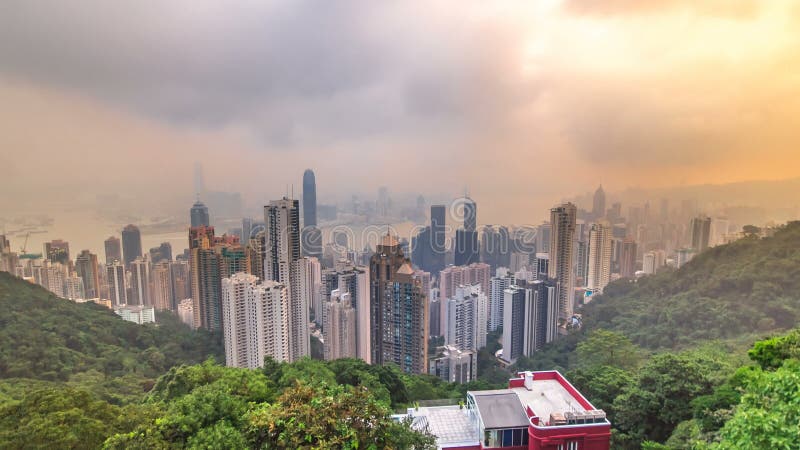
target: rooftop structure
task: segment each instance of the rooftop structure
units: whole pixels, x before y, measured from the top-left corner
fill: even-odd
[[[510,448],[516,450],[554,450],[569,449],[592,450],[610,450],[610,424],[602,410],[598,410],[557,371],[523,372],[511,380],[507,389],[468,392],[466,405],[409,409],[408,413],[417,429],[426,429],[436,436],[438,449],[480,450],[498,448]]]

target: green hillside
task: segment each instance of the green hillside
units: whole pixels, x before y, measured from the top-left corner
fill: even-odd
[[[800,222],[792,222],[777,231],[774,236],[762,239],[750,237],[705,251],[678,270],[668,270],[633,281],[622,280],[609,284],[604,293],[583,309],[584,323],[588,330],[600,328],[621,332],[642,347],[653,349],[665,348],[672,349],[695,345],[698,341],[720,339],[737,339],[743,336],[789,329],[797,325],[800,315]]]
[[[178,321],[174,315],[166,314],[157,316],[158,325],[150,324],[143,326],[124,321],[107,308],[91,303],[79,304],[59,298],[42,288],[0,272],[0,374],[0,378],[23,378],[56,381],[65,381],[83,376],[100,376],[107,378],[135,375],[145,379],[154,379],[174,365],[198,363],[213,355],[220,361],[224,360],[221,340],[204,331],[194,331]]]

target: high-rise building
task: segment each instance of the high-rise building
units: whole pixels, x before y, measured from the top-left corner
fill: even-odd
[[[213,227],[200,226],[191,228],[189,234],[191,297],[193,301],[194,327],[203,328],[210,331],[221,331],[221,290],[220,255],[214,250],[215,240]]]
[[[427,294],[423,292],[422,281],[415,277],[409,261],[405,257],[396,238],[387,233],[382,239],[370,261],[371,345],[372,363],[377,364],[393,363],[398,365],[402,371],[409,373],[427,373],[427,348],[429,332],[428,327],[429,316]]]
[[[150,262],[148,257],[137,257],[130,265],[130,285],[131,291],[128,300],[128,305],[139,306],[153,306],[150,291]]]
[[[286,284],[290,284],[290,269],[292,262],[301,258],[300,246],[298,201],[285,198],[280,200],[272,201],[264,208],[266,229],[265,230],[265,240],[266,254],[264,266],[265,271],[264,278]]]
[[[44,254],[46,259],[53,263],[58,263],[67,266],[71,263],[70,258],[68,242],[61,240],[53,240],[44,244]]]
[[[551,208],[551,233],[548,272],[549,278],[554,279],[557,284],[560,313],[559,314],[560,319],[568,319],[573,315],[574,299],[574,274],[573,270],[575,245],[574,238],[577,209],[575,205],[570,202]]]
[[[526,303],[528,302],[531,292],[520,286],[514,285],[504,290],[504,300],[503,315],[504,313],[502,342],[503,344],[503,359],[512,362],[524,354],[525,316]]]
[[[556,288],[550,280],[537,280],[529,285],[532,293],[532,302],[526,312],[526,322],[525,349],[526,355],[530,355],[534,352],[541,350],[544,345],[555,340],[558,334],[558,305]]]
[[[65,294],[65,298],[72,300],[78,300],[85,299],[84,291],[83,282],[82,278],[76,275],[68,276],[64,281],[65,285],[64,288]]]
[[[437,355],[430,362],[430,374],[435,376],[446,382],[464,384],[477,379],[477,351],[473,350],[461,350],[452,346],[445,346],[437,348]]]
[[[191,227],[210,226],[210,219],[208,207],[198,199],[193,205],[190,210],[190,221]]]
[[[498,269],[496,276],[490,279],[489,304],[489,331],[495,331],[499,328],[503,327],[504,317],[504,294],[505,290],[510,288],[515,282],[514,275],[506,269]]]
[[[174,310],[174,306],[175,302],[173,296],[172,270],[170,261],[163,260],[155,264],[151,272],[151,276],[153,284],[153,294],[152,301],[153,305],[156,310]]]
[[[464,219],[463,228],[456,231],[456,243],[454,251],[454,261],[456,266],[463,266],[478,262],[480,257],[480,251],[477,230],[477,207],[475,202],[468,197],[463,200],[463,209]]]
[[[105,263],[110,264],[116,261],[122,262],[122,253],[121,248],[120,239],[114,236],[112,236],[104,241],[105,253]]]
[[[630,278],[635,275],[637,264],[636,265],[637,247],[637,242],[632,238],[629,237],[622,240],[619,260],[620,274],[623,277]]]
[[[272,201],[265,208],[265,236],[266,256],[264,265],[265,279],[279,282],[287,286],[289,293],[289,360],[294,361],[310,354],[309,309],[313,301],[312,294],[314,287],[308,283],[309,275],[312,269],[308,258],[302,258],[299,228],[299,201],[284,198],[280,200]]]
[[[535,352],[541,349],[545,344],[554,340],[558,335],[559,308],[557,296],[557,289],[552,280],[537,280],[532,283],[523,285],[513,285],[504,291],[504,311],[505,317],[503,331],[503,357],[506,361],[513,362],[521,356],[530,356]]]
[[[316,190],[315,173],[310,169],[306,169],[303,175],[303,223],[304,227],[313,226],[317,226],[317,205]]]
[[[109,288],[109,296],[113,306],[121,306],[127,304],[127,287],[126,282],[125,269],[120,260],[114,260],[113,262],[106,265],[107,277],[107,281]]]
[[[323,257],[323,239],[321,230],[315,226],[305,226],[302,231],[301,235],[302,253],[303,256],[312,257],[321,260]]]
[[[601,292],[610,281],[611,257],[612,250],[611,241],[611,227],[606,223],[596,223],[592,225],[589,235],[589,239],[588,272],[586,285],[588,289]]]
[[[349,292],[341,292],[338,288],[330,293],[330,300],[325,303],[325,323],[323,327],[324,333],[324,357],[327,361],[342,358],[357,358],[357,315]]]
[[[149,250],[150,258],[151,263],[155,264],[164,261],[172,261],[172,245],[168,242],[163,242],[157,247],[152,248]]]
[[[177,313],[181,321],[182,322],[191,328],[196,328],[194,324],[193,304],[191,299],[189,298],[180,301],[177,307]]]
[[[606,198],[605,193],[601,184],[594,194],[593,200],[593,204],[592,215],[595,220],[601,219],[605,216],[606,212]]]
[[[511,247],[510,234],[508,228],[504,226],[495,227],[488,225],[483,228],[480,249],[481,261],[490,265],[494,269],[501,267],[510,267]]]
[[[238,273],[222,280],[222,298],[223,332],[227,367],[261,368],[267,356],[279,361],[289,361],[289,333],[288,292],[283,284],[272,281],[260,282],[256,276],[244,273]]]
[[[701,252],[707,249],[709,246],[711,231],[711,218],[707,216],[699,216],[692,219],[690,224],[691,236],[691,248],[697,253]]]
[[[643,258],[643,269],[642,269],[645,274],[654,274],[662,267],[666,264],[666,253],[662,250],[654,250],[649,252],[644,253]]]
[[[173,302],[171,309],[176,310],[181,303],[187,299],[191,299],[192,294],[191,281],[191,273],[189,261],[184,260],[176,260],[169,263],[170,264],[172,287],[172,296]]]
[[[447,300],[455,295],[456,288],[461,285],[467,285],[480,284],[483,293],[489,292],[491,270],[489,265],[485,263],[474,263],[467,266],[450,266],[446,268],[439,273],[439,292],[441,300],[439,306],[440,323],[439,328],[441,333],[445,333],[448,327],[447,323],[448,317],[446,309],[447,307]]]
[[[265,232],[263,230],[258,232],[246,242],[245,250],[250,263],[250,273],[262,279],[265,275],[264,268],[264,261],[266,257]]]
[[[589,268],[589,252],[590,244],[588,240],[578,240],[575,244],[575,271],[576,283],[580,286],[585,286],[588,282],[587,280]]]
[[[550,223],[546,222],[537,227],[535,248],[537,252],[542,253],[549,253],[550,249],[551,231],[551,227]]]
[[[75,265],[77,274],[82,280],[85,298],[92,299],[100,297],[100,281],[98,261],[97,255],[93,254],[88,250],[84,250],[77,256]]]
[[[447,300],[448,327],[445,336],[445,344],[453,346],[461,350],[478,349],[486,347],[487,323],[487,297],[478,283],[474,285],[462,285],[456,288],[455,295]]]
[[[142,256],[142,252],[141,235],[139,229],[135,225],[129,224],[122,231],[122,240],[123,260],[126,270],[135,259]]]

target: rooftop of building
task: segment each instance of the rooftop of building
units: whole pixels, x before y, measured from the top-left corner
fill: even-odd
[[[479,444],[479,431],[470,417],[469,412],[461,406],[420,407],[415,409],[409,409],[409,415],[413,417],[412,427],[419,430],[427,430],[437,437],[437,444],[441,447],[448,447],[469,446]]]
[[[439,448],[467,447],[480,440],[478,424],[470,418],[475,412],[482,422],[485,430],[505,430],[532,426],[538,428],[551,428],[565,426],[610,426],[603,411],[597,410],[557,371],[545,371],[543,372],[521,372],[517,378],[509,379],[509,388],[505,389],[477,391],[469,391],[468,395],[474,402],[474,409],[451,406],[409,409],[408,416],[413,418],[415,428],[420,429],[427,429],[438,438]]]
[[[502,429],[528,427],[529,421],[519,397],[516,393],[509,389],[502,389],[500,390],[472,391],[468,392],[474,399],[477,408],[483,421],[485,429]]]

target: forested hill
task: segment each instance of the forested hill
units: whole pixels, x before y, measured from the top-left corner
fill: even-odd
[[[134,374],[141,379],[156,378],[174,365],[198,363],[210,356],[216,356],[219,361],[223,360],[221,343],[218,338],[201,331],[192,331],[171,315],[158,316],[159,326],[151,324],[143,326],[124,321],[107,308],[91,303],[79,304],[59,298],[42,288],[0,271],[0,378],[25,378],[58,381],[66,381],[82,373],[101,374],[106,378]]]
[[[665,270],[653,276],[648,276],[635,280],[620,280],[609,285],[603,294],[582,309],[585,325],[588,330],[601,328],[621,332],[643,347],[654,349],[692,346],[701,340],[738,338],[744,335],[788,329],[796,326],[800,317],[800,222],[791,222],[777,231],[774,236],[766,238],[749,237],[705,251],[678,270]]]

